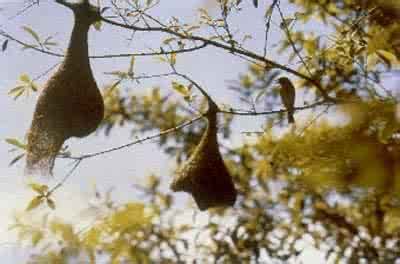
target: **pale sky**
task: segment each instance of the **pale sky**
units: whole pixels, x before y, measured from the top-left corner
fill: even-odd
[[[17,166],[7,167],[14,154],[8,152],[11,146],[5,143],[3,139],[12,137],[23,138],[30,124],[33,109],[36,99],[36,95],[14,101],[7,93],[15,85],[19,75],[24,72],[34,77],[45,71],[60,59],[31,51],[22,51],[16,43],[10,42],[7,51],[0,54],[0,103],[3,112],[0,116],[0,210],[2,214],[0,221],[0,258],[3,263],[14,263],[24,257],[25,250],[11,243],[15,237],[7,230],[13,211],[24,209],[34,194],[23,185],[27,180],[22,174],[24,162],[20,162]],[[167,185],[172,180],[171,175],[172,163],[158,150],[156,145],[148,142],[127,149],[84,161],[64,186],[57,192],[56,201],[57,207],[56,214],[71,220],[76,219],[88,198],[92,196],[94,183],[102,190],[115,186],[114,197],[118,200],[136,199],[132,187],[132,183],[139,181],[150,172],[156,172]],[[0,1],[0,28],[25,41],[31,41],[30,37],[20,26],[28,25],[42,36],[54,35],[62,50],[66,47],[72,25],[72,15],[70,11],[56,4],[52,0],[40,1],[40,7],[33,8],[12,20],[8,18],[23,8],[25,0]],[[246,71],[246,62],[213,48],[183,56],[178,56],[177,67],[183,73],[188,74],[205,87],[218,103],[237,103],[236,95],[227,89],[226,81],[237,79],[238,73]],[[159,48],[160,34],[139,33],[131,43],[126,40],[130,32],[105,26],[101,32],[90,30],[90,55],[99,54],[146,51],[150,47]],[[79,140],[69,140],[67,143],[74,154],[93,152],[124,144],[132,140],[129,129],[115,129],[109,138],[104,137],[102,132]],[[234,19],[237,26],[240,22],[240,29],[247,33],[255,33],[254,38],[248,42],[249,46],[261,52],[263,44],[263,15],[264,7],[261,3],[258,9],[247,6],[240,16]],[[161,1],[165,4],[156,9],[161,19],[174,15],[189,23],[196,19],[195,10],[210,1],[188,0],[186,1]],[[114,59],[112,60],[91,60],[92,68],[99,86],[109,83],[111,79],[102,72],[127,68],[129,59]],[[137,74],[143,73],[152,74],[169,71],[167,67],[160,65],[153,58],[137,58],[136,63]],[[143,90],[157,84],[165,91],[171,92],[169,81],[157,79],[138,85],[134,83],[127,85],[132,89]],[[240,140],[240,131],[258,130],[253,118],[240,118],[240,126],[235,127],[236,138]],[[59,181],[69,168],[68,164],[58,161],[54,179]],[[307,263],[324,263],[320,255],[309,249],[303,258],[313,260]],[[185,202],[188,194],[173,194]],[[49,76],[45,76],[39,83],[45,82]],[[271,58],[280,61],[274,53]],[[260,20],[247,18],[259,17]],[[56,183],[51,180],[50,185]]]

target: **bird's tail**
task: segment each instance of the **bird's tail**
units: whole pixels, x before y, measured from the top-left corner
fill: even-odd
[[[65,140],[64,134],[59,131],[55,131],[38,129],[38,127],[32,127],[28,134],[28,141],[25,174],[30,175],[36,175],[51,176],[54,165],[55,159],[63,144]]]

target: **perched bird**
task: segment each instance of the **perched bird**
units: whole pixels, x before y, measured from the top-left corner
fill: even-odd
[[[28,144],[27,149],[26,174],[38,173],[51,176],[55,158],[66,140],[71,137],[85,137],[94,131],[103,119],[104,111],[103,99],[93,76],[90,66],[88,54],[88,32],[91,25],[100,19],[100,11],[90,4],[88,0],[84,0],[79,3],[70,3],[63,0],[56,0],[55,2],[71,9],[74,14],[75,21],[65,59],[57,70],[45,85],[38,99],[30,128],[27,135]]]
[[[282,77],[278,79],[278,81],[281,87],[280,90],[280,94],[282,102],[284,105],[287,111],[288,115],[288,122],[290,123],[294,123],[294,115],[295,93],[295,89],[291,81],[286,77]]]

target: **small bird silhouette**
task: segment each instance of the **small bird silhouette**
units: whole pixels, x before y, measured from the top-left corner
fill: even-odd
[[[290,123],[294,123],[294,115],[295,93],[295,89],[291,81],[286,77],[282,77],[278,79],[278,81],[281,87],[280,92],[281,99],[288,113],[288,122]]]

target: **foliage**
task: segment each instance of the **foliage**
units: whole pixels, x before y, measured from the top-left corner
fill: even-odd
[[[14,226],[22,241],[29,241],[39,253],[32,256],[32,262],[65,263],[72,259],[88,260],[92,263],[100,262],[165,263],[193,262],[208,263],[252,263],[296,261],[309,244],[325,253],[327,260],[350,263],[394,263],[400,255],[399,166],[400,131],[398,99],[393,91],[387,88],[382,76],[399,66],[400,54],[400,5],[395,1],[371,0],[290,0],[296,11],[287,15],[283,1],[243,1],[219,0],[215,2],[221,14],[213,16],[205,9],[199,9],[200,23],[187,24],[174,16],[165,23],[152,16],[150,10],[157,9],[161,2],[136,0],[104,5],[104,23],[134,31],[167,33],[158,50],[149,52],[147,56],[159,56],[159,62],[169,65],[171,72],[153,76],[136,74],[135,54],[126,54],[130,59],[129,68],[107,73],[118,79],[103,88],[106,112],[101,128],[108,136],[121,127],[129,127],[133,134],[159,132],[159,149],[177,160],[177,167],[186,160],[200,139],[205,124],[198,122],[180,126],[205,109],[205,101],[196,96],[196,89],[203,93],[196,82],[176,69],[180,53],[194,52],[207,46],[213,46],[224,52],[250,60],[249,69],[228,87],[236,92],[245,110],[226,105],[220,107],[220,118],[224,120],[219,131],[225,136],[220,148],[240,195],[234,207],[210,209],[204,225],[194,222],[182,224],[179,220],[185,212],[178,208],[169,190],[163,189],[159,176],[151,175],[146,186],[136,186],[136,191],[143,192],[145,201],[119,204],[106,195],[102,212],[93,224],[83,230],[57,219],[44,218],[40,225],[35,226],[30,218],[16,217]],[[270,36],[271,21],[278,25],[282,35],[275,48],[295,69],[268,59],[270,52],[268,36],[264,44],[264,53],[246,48],[246,43],[252,36],[231,28],[230,18],[250,8],[264,8],[265,35]],[[297,124],[287,131],[286,114],[281,105],[276,77],[290,72],[301,102],[296,102],[296,114],[307,109],[307,114],[296,119]],[[235,117],[240,116],[264,116],[262,131],[248,132],[251,139],[238,146],[223,144],[232,140]],[[56,209],[52,196],[55,190],[61,191],[63,181],[53,189],[42,185],[30,185],[36,195],[26,209],[35,212],[45,201],[50,208]],[[172,94],[162,93],[160,87],[152,87],[149,92],[125,91],[132,83],[155,77],[171,79]],[[26,30],[35,40],[35,46],[24,43],[4,32],[0,32],[6,39],[37,51],[60,56],[47,49],[34,30],[26,26]],[[22,74],[23,86],[18,86],[9,93],[16,97],[36,87],[31,79]],[[305,31],[303,26],[321,23],[329,34]],[[110,13],[125,18],[124,23],[108,19]],[[9,143],[23,150],[24,145],[15,139],[8,139]],[[92,156],[73,157],[68,154],[63,155],[81,162]],[[128,147],[133,143],[97,154],[102,155]],[[3,42],[3,51],[7,51],[8,42]],[[20,160],[22,153],[12,163]]]

